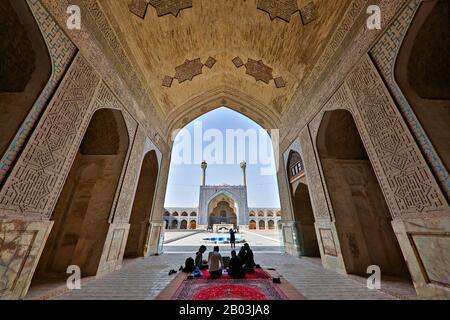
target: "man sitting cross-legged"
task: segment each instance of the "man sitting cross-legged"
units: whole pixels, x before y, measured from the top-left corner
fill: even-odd
[[[219,252],[219,246],[215,246],[213,252],[210,252],[208,259],[209,271],[212,280],[213,279],[217,279],[221,277],[222,275],[222,270],[224,266],[224,263],[221,255]]]

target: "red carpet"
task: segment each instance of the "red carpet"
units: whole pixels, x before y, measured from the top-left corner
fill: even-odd
[[[246,279],[236,280],[238,279],[232,279],[226,274],[219,279],[215,280],[210,280],[208,271],[204,272],[203,277],[190,280],[184,280],[176,291],[172,298],[174,300],[288,300],[288,298],[278,286],[279,285],[273,283],[272,279],[263,269],[259,269],[253,274],[248,274]]]
[[[246,274],[246,279],[268,279],[271,277],[262,269],[255,269],[255,272]],[[202,270],[203,276],[195,279],[210,279],[210,275],[208,270]],[[224,273],[220,279],[232,279],[228,274]]]

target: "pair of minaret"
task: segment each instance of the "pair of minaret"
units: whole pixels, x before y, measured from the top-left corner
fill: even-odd
[[[207,166],[208,166],[206,161],[203,161],[201,165],[202,171],[201,184],[202,186],[206,186],[206,172]],[[240,163],[240,167],[242,170],[242,174],[241,176],[242,182],[241,182],[243,186],[246,186],[246,169],[247,165],[245,161],[244,161]]]

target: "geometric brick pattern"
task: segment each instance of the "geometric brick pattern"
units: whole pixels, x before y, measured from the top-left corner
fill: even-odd
[[[275,84],[277,88],[282,88],[286,87],[286,83],[282,77],[276,77],[278,78],[274,78]]]
[[[45,219],[50,217],[64,183],[67,174],[71,166],[84,132],[89,122],[88,114],[90,103],[99,82],[99,77],[81,56],[77,56],[55,95],[47,108],[47,112],[31,137],[17,163],[14,167],[9,178],[3,187],[0,194],[0,210],[3,214],[31,216],[38,216]]]
[[[446,202],[412,136],[397,110],[368,55],[348,77],[347,84],[355,103],[360,116],[358,125],[366,130],[367,135],[364,136],[366,145],[371,145],[374,167],[379,176],[383,177],[385,190],[389,190],[387,199],[391,204],[393,216],[422,212],[446,210]]]
[[[212,58],[214,57],[209,57],[205,63],[204,65],[210,69],[213,68],[213,67],[216,63],[217,62],[216,59]]]
[[[156,9],[158,17],[165,16],[163,15],[171,14],[176,17],[181,10],[189,8],[192,8],[192,0],[149,0],[149,3]]]
[[[0,161],[0,183],[3,181],[15,162],[37,121],[41,115],[50,98],[70,64],[77,50],[74,45],[40,2],[36,0],[27,0],[27,3],[42,33],[43,38],[46,44],[52,64],[52,72],[48,81],[43,90],[31,109]]]
[[[267,84],[269,84],[271,80],[274,80],[275,84],[277,88],[284,88],[286,85],[286,83],[282,77],[274,78],[273,73],[273,69],[265,64],[262,60],[258,61],[250,58],[248,60],[245,64],[240,57],[235,57],[232,61],[236,68],[241,68],[239,67],[245,66],[246,70],[246,74],[250,75],[257,81],[261,81]]]
[[[450,178],[448,172],[415,114],[408,101],[403,94],[396,80],[394,72],[397,59],[399,52],[408,30],[422,1],[420,0],[412,0],[405,8],[396,20],[383,35],[370,53],[373,60],[387,84],[395,99],[408,125],[419,144],[423,152],[445,192],[450,198]]]
[[[317,138],[318,131],[324,112],[332,110],[343,109],[349,110],[354,117],[355,122],[385,196],[386,201],[394,218],[404,215],[432,212],[437,212],[447,210],[446,202],[427,164],[389,94],[375,67],[367,55],[349,75],[344,83],[316,117],[310,125],[310,129],[314,145]],[[325,192],[328,203],[331,203],[328,192]],[[328,209],[332,215],[332,206]]]
[[[177,79],[180,84],[186,81],[191,81],[197,76],[201,74],[204,66],[205,66],[211,69],[216,63],[216,59],[209,57],[203,65],[200,58],[195,59],[191,60],[187,59],[184,63],[176,67],[175,68],[175,76],[173,77],[166,75],[163,80],[162,85],[166,87],[171,87],[174,79]]]
[[[267,85],[273,78],[273,74],[272,76],[273,69],[264,64],[262,60],[257,61],[249,58],[247,63],[245,65],[246,69],[248,70],[245,72],[255,78],[256,81],[262,81],[266,83]]]
[[[131,0],[133,1],[129,4],[129,8],[130,12],[143,19],[145,18],[146,13],[148,5],[148,2],[145,0]]]
[[[244,63],[240,57],[235,57],[232,61],[236,68],[240,68],[240,67],[244,66]]]
[[[171,87],[173,82],[174,78],[170,76],[165,76],[163,80],[163,81],[162,85],[169,88]]]
[[[187,59],[183,64],[176,67],[175,70],[176,71],[175,78],[178,79],[179,83],[181,83],[188,80],[192,81],[194,77],[201,74],[202,72],[203,65],[199,57],[198,59],[191,60]]]
[[[192,0],[149,0],[150,4],[155,7],[157,11],[157,15],[160,17],[169,14],[171,14],[176,17],[181,10],[189,8],[192,8]]]
[[[297,0],[258,0],[257,8],[268,13],[272,21],[273,19],[279,18],[287,22],[290,22],[291,16],[297,12],[298,10]]]
[[[133,0],[129,5],[130,12],[143,19],[145,19],[146,14],[149,3],[156,9],[158,17],[165,16],[163,15],[171,14],[176,17],[177,17],[180,11],[188,8],[192,8],[192,0]]]
[[[314,2],[310,2],[310,3],[300,10],[300,14],[302,19],[303,24],[305,25],[309,24],[318,18],[318,12],[317,7]]]
[[[128,224],[133,204],[143,160],[145,143],[146,137],[145,130],[141,129],[138,129],[135,135],[133,146],[130,150],[129,161],[126,166],[126,172],[123,180],[123,184],[119,195],[117,209],[113,211],[115,212],[114,223],[122,222]]]
[[[332,61],[332,59],[340,47],[360,16],[367,8],[367,0],[353,0],[343,17],[340,23],[334,32],[329,41],[327,46],[314,66],[308,78],[294,97],[288,108],[290,108],[284,112],[289,113],[291,107],[295,110],[306,103],[304,100],[310,93],[313,89],[317,88],[318,82],[323,72]],[[328,92],[319,96],[314,97],[314,101],[307,101],[308,105],[313,105],[319,107],[326,103],[326,102],[338,86],[342,79],[338,79],[337,75],[334,74],[329,76],[327,82],[332,82],[332,84],[327,87],[333,92]],[[288,119],[286,119],[284,127],[291,128],[297,125],[298,120],[294,115]],[[346,72],[337,73],[343,77],[344,77],[347,71]],[[367,39],[365,39],[363,44],[367,44]]]

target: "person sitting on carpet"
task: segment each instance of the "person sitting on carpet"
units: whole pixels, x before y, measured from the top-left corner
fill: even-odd
[[[245,273],[241,260],[237,255],[235,250],[231,251],[231,257],[229,264],[228,274],[229,274],[231,278],[236,279],[244,279],[245,277]]]
[[[238,258],[240,259],[242,264],[245,264],[245,260],[246,252],[244,247],[242,246],[238,254]]]
[[[206,246],[202,245],[199,249],[199,250],[196,254],[195,262],[195,266],[202,270],[208,269],[208,265],[207,261],[203,260],[203,255],[206,251],[207,250]]]
[[[194,258],[193,260],[191,257],[187,258],[185,262],[185,266],[179,269],[186,273],[190,273],[194,271],[195,269],[195,265]]]
[[[221,255],[219,252],[219,246],[215,246],[213,252],[210,252],[208,259],[209,271],[212,280],[213,279],[217,279],[221,277],[222,275],[222,270],[224,266],[224,263]]]
[[[244,246],[245,251],[244,266],[243,266],[247,274],[248,273],[253,273],[256,265],[254,260],[254,256],[253,252],[250,247],[248,243],[245,243]]]

